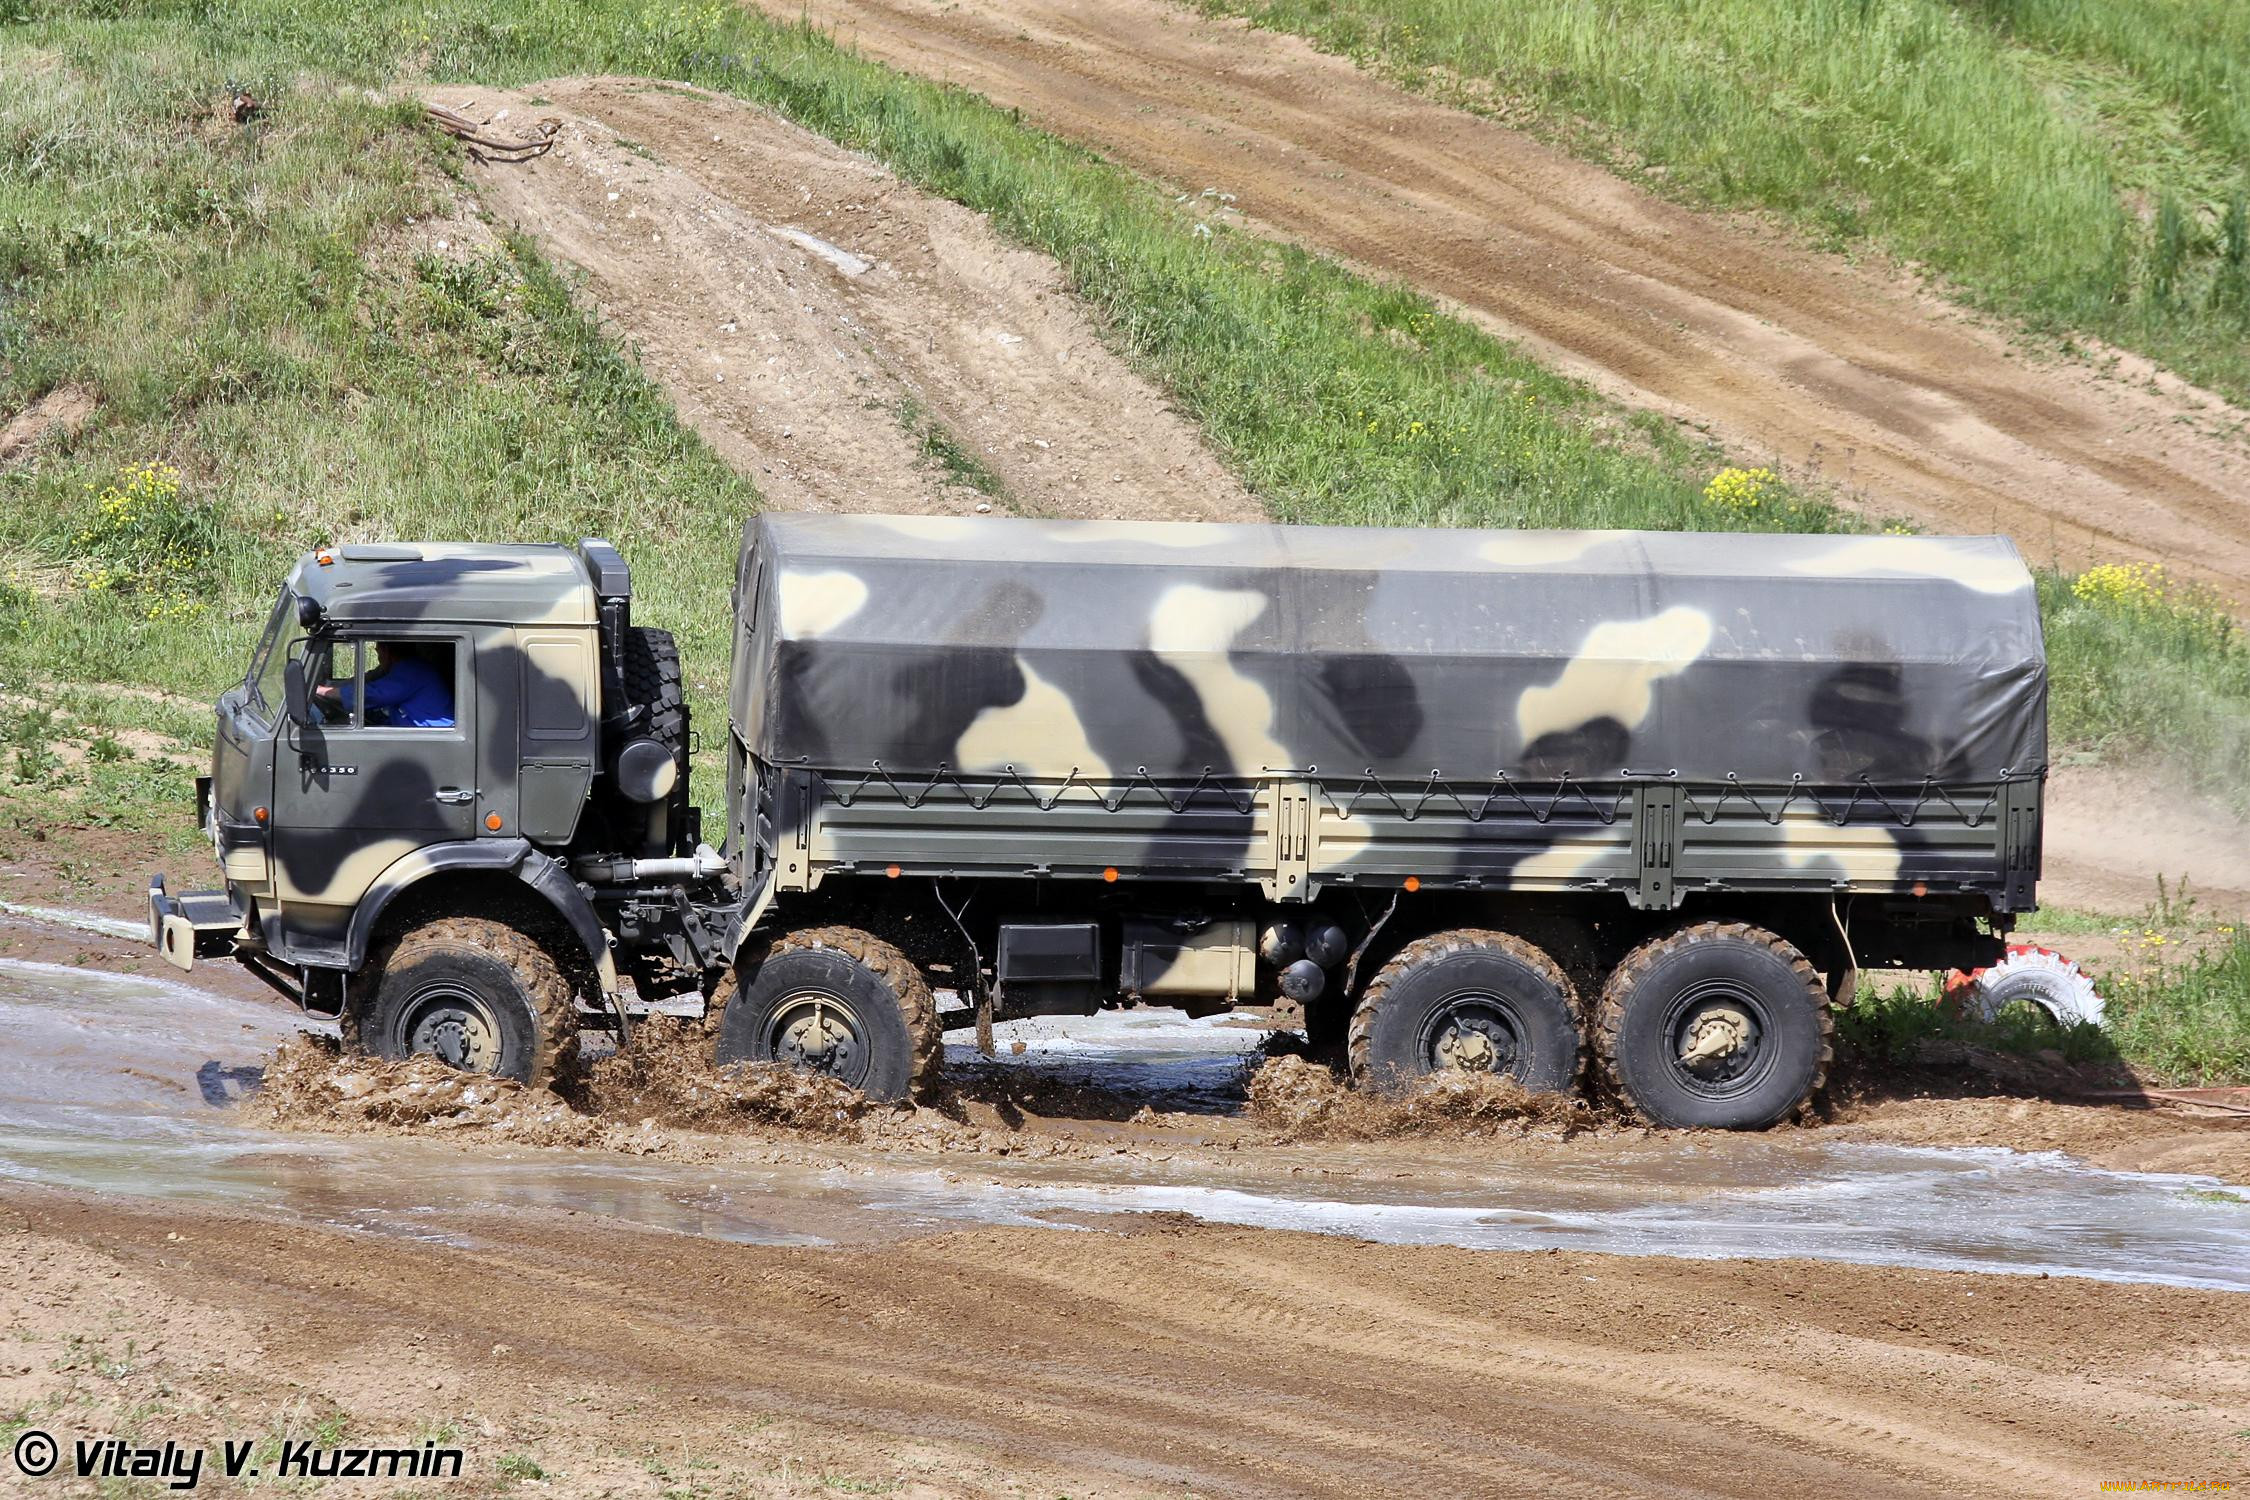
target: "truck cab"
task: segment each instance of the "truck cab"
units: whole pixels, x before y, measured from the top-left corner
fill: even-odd
[[[502,922],[542,946],[576,1007],[614,1016],[621,996],[610,931],[648,925],[626,906],[646,865],[710,882],[724,862],[696,844],[696,820],[687,799],[687,719],[671,637],[629,624],[630,574],[610,544],[592,538],[575,546],[349,545],[307,553],[291,571],[239,682],[217,702],[212,773],[198,788],[199,815],[225,878],[224,891],[173,895],[160,875],[150,887],[152,934],[166,958],[186,969],[199,957],[232,956],[301,1004],[357,1023],[406,935],[436,919]],[[505,1071],[529,1075],[529,1049],[509,1047],[500,1017],[438,1007],[451,1021],[420,1026],[425,1039],[451,1040],[455,1061],[503,1057]],[[681,932],[678,955],[653,955],[638,965],[648,988],[699,988],[704,956]],[[411,1043],[418,1023],[408,1015],[400,1041]]]

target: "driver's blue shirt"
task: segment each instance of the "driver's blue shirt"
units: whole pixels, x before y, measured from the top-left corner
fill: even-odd
[[[426,662],[412,658],[400,658],[365,680],[367,721],[371,725],[399,727],[453,727],[455,723],[453,693],[445,676]],[[345,704],[351,703],[351,687],[340,689]]]

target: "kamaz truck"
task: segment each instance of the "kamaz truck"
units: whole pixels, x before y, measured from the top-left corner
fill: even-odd
[[[1506,1074],[1537,1090],[1603,1087],[1656,1125],[1759,1128],[1799,1111],[1823,1082],[1834,1007],[1851,1002],[1861,970],[1971,968],[1994,961],[2036,891],[2045,764],[2045,662],[2032,578],[2004,539],[1313,528],[772,514],[746,527],[735,583],[722,827],[709,839],[690,791],[690,721],[672,637],[633,621],[631,573],[612,545],[343,545],[299,560],[238,683],[219,700],[213,766],[197,797],[225,889],[150,895],[153,940],[176,965],[227,956],[382,1057],[422,1054],[540,1084],[567,1084],[584,1028],[629,1032],[650,1006],[705,1014],[717,1059],[789,1062],[896,1100],[931,1082],[947,1029],[1125,1005],[1278,1007],[1373,1088],[1452,1070]]]

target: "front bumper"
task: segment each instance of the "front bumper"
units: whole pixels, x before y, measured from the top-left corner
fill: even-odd
[[[168,891],[165,875],[152,875],[148,890],[151,942],[167,961],[183,971],[191,971],[197,959],[231,955],[243,930],[243,919],[228,890],[173,894]]]

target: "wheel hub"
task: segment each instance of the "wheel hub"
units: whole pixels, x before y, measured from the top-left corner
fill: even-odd
[[[851,1013],[823,996],[809,995],[783,1007],[774,1035],[773,1056],[793,1066],[851,1079],[861,1056],[861,1040]]]
[[[1503,1071],[1513,1056],[1513,1038],[1496,1017],[1472,1011],[1451,1016],[1431,1041],[1430,1056],[1434,1070],[1477,1073]]]
[[[1685,1030],[1680,1053],[1680,1062],[1690,1068],[1731,1058],[1749,1048],[1753,1037],[1753,1021],[1747,1012],[1733,1005],[1719,1004],[1707,1008],[1696,1015]]]
[[[456,1003],[443,1002],[422,1010],[410,1035],[408,1052],[432,1055],[453,1068],[476,1072],[490,1072],[498,1064],[499,1039],[489,1017],[474,1008]]]

